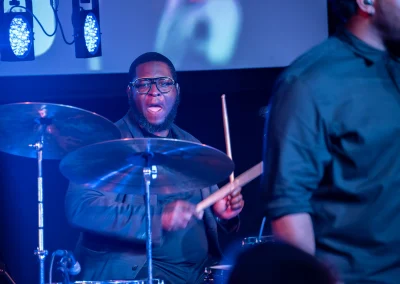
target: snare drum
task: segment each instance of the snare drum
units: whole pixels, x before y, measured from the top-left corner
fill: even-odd
[[[207,284],[223,284],[227,283],[230,271],[231,271],[232,266],[230,265],[218,265],[214,266],[208,267],[205,268],[205,272],[204,283]]]
[[[275,240],[273,236],[262,236],[260,237],[248,237],[243,239],[242,242],[242,247],[246,247],[251,246],[262,243],[275,242]]]
[[[107,281],[81,281],[69,282],[72,284],[149,284],[148,280],[111,280]],[[152,284],[164,284],[164,280],[154,279]],[[63,284],[62,282],[58,282],[58,283],[53,282],[52,284]]]

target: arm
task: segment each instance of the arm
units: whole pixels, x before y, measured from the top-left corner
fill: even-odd
[[[75,227],[82,230],[107,236],[133,241],[146,241],[146,233],[145,210],[144,199],[142,195],[135,196],[131,195],[125,198],[132,198],[131,202],[121,202],[124,200],[117,200],[118,196],[122,197],[124,195],[118,195],[114,193],[88,188],[83,185],[78,185],[70,184],[66,195],[65,206],[67,220]],[[161,241],[161,208],[156,207],[156,200],[151,197],[152,223],[152,238],[156,244]]]
[[[324,123],[312,94],[312,88],[297,79],[292,79],[281,84],[274,95],[266,122],[266,140],[264,162],[264,186],[267,202],[266,210],[268,215],[272,220],[272,226],[273,232],[277,237],[289,242],[306,251],[313,254],[315,250],[315,243],[311,215],[313,213],[310,201],[312,194],[317,188],[324,174],[324,170],[331,158],[327,145],[327,136]]]
[[[305,213],[300,213],[298,214],[292,214],[281,217],[272,222],[272,229],[276,237],[280,238],[287,242],[292,244],[309,253],[314,255],[315,251],[315,244],[313,228],[312,221],[310,215]]]

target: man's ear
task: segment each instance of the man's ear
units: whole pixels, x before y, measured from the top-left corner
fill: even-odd
[[[133,92],[131,85],[128,85],[126,89],[126,93],[128,96],[129,98],[132,94],[132,90]]]
[[[178,95],[180,95],[180,87],[179,83],[176,83],[177,96]]]
[[[128,85],[126,89],[126,92],[129,104],[131,104],[131,103],[133,100],[133,90],[131,85]]]
[[[375,13],[375,0],[356,0],[357,3],[360,10],[365,13],[369,15],[374,15]]]

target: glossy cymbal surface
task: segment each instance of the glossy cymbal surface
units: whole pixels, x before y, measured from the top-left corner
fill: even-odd
[[[234,163],[226,154],[214,148],[203,144],[174,139],[160,138],[128,138],[124,139],[103,142],[81,148],[69,154],[61,161],[60,166],[61,173],[72,182],[78,184],[85,184],[88,189],[92,188],[119,193],[132,194],[143,193],[144,183],[143,169],[150,165],[151,172],[151,192],[155,194],[168,194],[188,191],[213,185],[224,180],[234,169]]]
[[[32,158],[36,158],[36,148],[31,146],[38,142],[43,142],[43,159],[60,159],[70,152],[87,145],[97,143],[103,141],[112,140],[121,138],[121,134],[118,128],[109,120],[95,113],[71,106],[47,103],[28,102],[20,103],[0,105],[0,151],[15,155]]]

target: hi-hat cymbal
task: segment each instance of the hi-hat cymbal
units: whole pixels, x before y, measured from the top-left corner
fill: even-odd
[[[43,159],[60,159],[68,153],[84,146],[98,142],[121,138],[121,134],[119,130],[112,122],[101,116],[95,113],[71,106],[47,103],[30,102],[0,105],[0,151],[19,156],[34,158],[36,157],[36,148],[31,146],[40,141],[43,136]]]
[[[153,170],[150,191],[154,194],[170,194],[204,188],[222,181],[234,170],[234,163],[227,155],[220,151],[203,144],[173,139],[159,138],[136,138],[134,139],[123,139],[103,142],[81,148],[65,156],[60,164],[61,173],[73,183],[82,185],[86,188],[92,188],[119,193],[132,194],[143,193],[144,187],[143,169],[147,166],[146,157],[149,156],[149,167]]]

